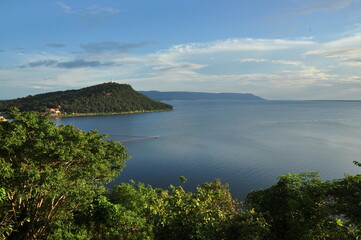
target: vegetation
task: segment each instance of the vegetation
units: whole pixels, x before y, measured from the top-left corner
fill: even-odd
[[[324,182],[320,180],[318,173],[304,173],[302,174],[287,174],[280,177],[279,181],[268,189],[251,192],[247,197],[246,201],[247,205],[253,207],[255,211],[262,214],[270,225],[270,239],[358,239],[361,229],[354,224],[355,217],[346,211],[341,210],[342,206],[339,201],[345,197],[338,192],[345,187],[344,180],[339,180]],[[353,194],[357,195],[361,193],[361,184],[355,184]],[[361,206],[352,205],[351,201],[346,203],[347,207],[351,207],[355,210],[360,209]],[[357,175],[349,178],[361,180],[361,175]],[[360,204],[360,198],[358,198],[358,204]]]
[[[222,184],[219,180],[209,183],[200,184],[194,192],[187,192],[180,186],[171,186],[167,189],[156,189],[137,182],[122,183],[110,190],[105,188],[104,184],[114,179],[123,168],[127,157],[125,150],[118,142],[104,140],[105,135],[99,135],[96,131],[84,132],[71,125],[57,127],[46,117],[33,112],[20,113],[14,108],[8,111],[12,121],[0,123],[0,239],[48,239],[52,240],[67,239],[110,239],[129,240],[197,239],[201,240],[236,239],[258,240],[265,239],[360,239],[361,221],[361,175],[347,176],[343,179],[323,182],[317,173],[287,174],[280,177],[278,182],[269,188],[251,192],[243,203],[232,198],[227,185]],[[180,176],[181,183],[187,181],[186,177]]]
[[[126,158],[125,148],[113,141],[103,141],[105,136],[93,131],[86,133],[71,125],[55,127],[55,123],[50,121],[47,117],[41,116],[33,112],[19,114],[15,108],[8,113],[13,121],[0,123],[0,176],[1,202],[0,209],[2,236],[7,235],[9,239],[40,239],[43,235],[72,220],[72,212],[86,208],[90,203],[91,199],[105,192],[103,184],[111,181],[117,176],[124,166]]]
[[[16,107],[22,111],[30,111],[45,112],[50,108],[60,108],[60,110],[63,114],[94,113],[99,113],[103,114],[110,113],[116,113],[137,112],[148,111],[171,110],[173,106],[153,100],[136,91],[129,85],[110,82],[81,89],[55,92],[40,94],[12,100],[0,101],[0,111],[5,111],[11,107]]]

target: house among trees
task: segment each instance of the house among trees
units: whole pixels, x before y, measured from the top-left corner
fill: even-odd
[[[52,116],[56,116],[61,115],[61,111],[60,110],[61,106],[58,106],[58,108],[47,108],[46,111],[47,114]]]
[[[0,112],[0,122],[3,122],[8,120],[3,116],[6,116],[6,113],[4,112]]]

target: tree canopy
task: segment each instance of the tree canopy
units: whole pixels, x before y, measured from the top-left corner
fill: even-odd
[[[92,86],[76,90],[72,90],[53,92],[24,97],[11,100],[0,101],[0,111],[4,111],[12,107],[16,107],[23,111],[33,111],[44,112],[49,108],[56,108],[60,107],[61,112],[69,114],[76,113],[119,113],[137,111],[149,111],[170,110],[174,108],[170,105],[151,99],[136,91],[129,85],[111,82]]]
[[[84,132],[71,125],[56,127],[54,122],[49,119],[34,112],[19,113],[16,108],[8,112],[12,121],[0,122],[0,180],[1,198],[0,215],[1,227],[6,227],[10,232],[8,239],[19,239],[30,238],[39,239],[48,229],[52,229],[55,225],[67,218],[71,218],[71,213],[80,210],[89,204],[93,197],[105,191],[103,184],[111,181],[117,176],[124,166],[127,157],[125,148],[115,141],[104,141],[105,135],[99,135],[96,131]]]

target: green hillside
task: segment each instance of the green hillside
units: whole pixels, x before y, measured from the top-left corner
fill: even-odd
[[[153,111],[172,110],[173,106],[159,102],[149,98],[133,89],[130,85],[111,82],[75,90],[52,92],[10,100],[0,101],[0,111],[5,111],[11,107],[16,107],[20,109],[20,111],[32,111],[45,112],[50,108],[59,108],[62,114],[90,114],[88,113],[96,114],[119,113],[132,112]]]

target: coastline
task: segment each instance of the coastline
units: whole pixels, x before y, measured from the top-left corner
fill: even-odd
[[[133,114],[146,113],[159,112],[172,111],[175,109],[164,109],[160,110],[140,110],[124,112],[120,112],[104,113],[81,113],[63,114],[54,116],[50,115],[48,115],[52,118],[64,118],[79,117],[98,116],[117,115]]]

